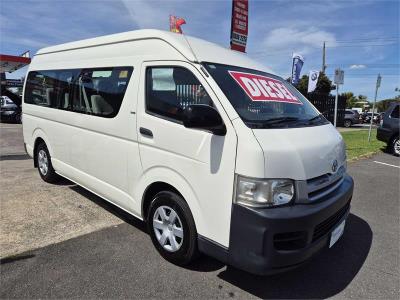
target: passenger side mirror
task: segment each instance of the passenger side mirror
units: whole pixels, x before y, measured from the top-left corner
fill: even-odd
[[[210,106],[202,104],[197,104],[193,105],[190,105],[184,109],[183,114],[183,125],[188,128],[204,129],[209,131],[216,135],[222,136],[226,134],[226,128],[220,115],[216,109]]]

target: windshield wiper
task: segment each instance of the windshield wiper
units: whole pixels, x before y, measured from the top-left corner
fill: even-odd
[[[320,114],[312,118],[307,120],[308,122],[312,122],[313,121],[321,118],[322,116],[322,114]]]
[[[300,119],[296,117],[276,117],[278,118],[273,118],[263,121],[263,124],[271,125],[273,124],[284,123],[293,121],[297,121]]]
[[[265,128],[279,124],[297,121],[300,121],[300,119],[296,117],[275,117],[277,118],[273,118],[256,122],[245,122],[253,128],[259,128],[257,129]]]

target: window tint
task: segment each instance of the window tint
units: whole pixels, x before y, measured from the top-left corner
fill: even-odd
[[[392,112],[390,116],[392,117],[390,118],[400,118],[400,105],[396,105]]]
[[[116,116],[120,108],[133,68],[131,67],[115,67],[111,68],[79,69],[62,70],[38,71],[29,72],[24,99],[26,103],[61,109],[72,110],[77,112],[110,118]]]
[[[184,108],[191,104],[205,104],[211,106],[213,106],[211,99],[204,88],[193,74],[187,69],[180,67],[149,67],[146,71],[146,109],[148,112],[176,120],[181,121],[182,119],[182,112]]]

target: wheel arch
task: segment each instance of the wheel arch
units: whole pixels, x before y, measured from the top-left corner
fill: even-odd
[[[155,167],[146,171],[141,181],[138,185],[139,189],[137,191],[140,196],[136,199],[141,199],[141,217],[146,222],[148,210],[151,202],[156,193],[164,190],[171,191],[181,196],[188,206],[193,217],[197,231],[200,233],[202,232],[202,215],[199,201],[194,191],[189,183],[180,175],[175,171],[171,169],[162,167]]]
[[[50,156],[53,156],[53,152],[51,146],[47,137],[45,133],[40,129],[36,129],[33,133],[34,148],[33,149],[34,167],[37,167],[36,155],[37,153],[37,147],[38,147],[40,143],[44,142],[50,154]]]

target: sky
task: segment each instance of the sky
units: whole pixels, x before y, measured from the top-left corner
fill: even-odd
[[[291,57],[293,52],[302,54],[305,58],[302,74],[308,74],[310,70],[320,70],[322,63],[322,44],[326,41],[326,73],[332,80],[335,68],[342,68],[345,73],[344,85],[340,87],[340,92],[352,91],[355,95],[363,94],[373,101],[377,74],[381,73],[382,81],[378,94],[378,100],[394,97],[399,94],[394,88],[400,87],[400,73],[399,29],[400,1],[373,0],[337,1],[324,0],[314,1],[305,1],[267,0],[261,1],[249,0],[249,33],[246,51],[248,55],[268,66],[277,74],[286,78],[290,76],[291,66]],[[96,0],[49,0],[39,1],[0,0],[0,54],[18,55],[30,49],[32,57],[41,47],[109,34],[145,28],[169,29],[169,14],[176,15],[184,18],[187,24],[182,26],[185,34],[202,38],[229,48],[232,1],[208,1]],[[11,74],[7,74],[7,78],[20,78],[26,72],[25,68]]]

